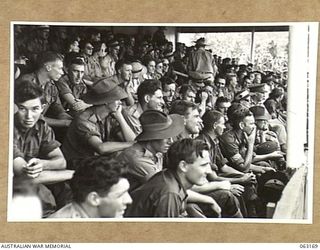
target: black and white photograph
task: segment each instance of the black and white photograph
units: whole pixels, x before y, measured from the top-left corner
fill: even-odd
[[[203,24],[141,23],[11,22],[10,111],[7,221],[73,222],[78,221],[207,222],[294,223],[311,224],[313,220],[314,133],[318,23],[209,23]]]

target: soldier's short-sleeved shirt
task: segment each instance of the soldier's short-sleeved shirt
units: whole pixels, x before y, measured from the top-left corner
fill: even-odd
[[[181,217],[186,214],[187,193],[179,178],[176,173],[168,169],[166,169],[156,174],[143,185],[139,188],[130,194],[132,195],[133,202],[126,212],[126,217]]]
[[[52,151],[60,146],[59,142],[55,140],[54,134],[51,128],[47,124],[43,118],[44,117],[40,117],[37,123],[31,128],[27,130],[23,129],[20,125],[16,115],[15,114],[14,123],[14,133],[13,148],[14,146],[13,154],[13,158],[21,157],[25,160],[28,161],[33,158],[44,158]]]
[[[138,103],[133,104],[135,105],[124,107],[122,112],[125,119],[127,123],[133,131],[137,137],[142,131],[142,129],[141,124],[139,119],[141,115],[143,112],[141,105]]]
[[[156,173],[162,170],[163,166],[163,157],[161,153],[154,154],[146,148],[139,142],[126,149],[119,155],[118,160],[125,161],[128,165],[128,178],[130,185],[130,191],[134,190],[143,184],[149,179]]]
[[[81,99],[84,94],[87,93],[87,87],[84,82],[83,80],[78,84],[72,84],[68,75],[64,75],[66,76],[62,76],[56,83],[56,86],[60,94],[60,98],[61,97],[66,94],[71,94],[77,99]],[[64,101],[62,101],[63,107],[67,109],[68,109],[72,108]],[[63,99],[62,97],[61,100]]]
[[[215,166],[220,170],[228,161],[222,154],[220,148],[219,142],[218,139],[213,139],[209,134],[204,131],[196,138],[204,141],[208,144],[209,148],[209,153],[212,165],[213,170],[218,170],[214,168],[216,167]]]
[[[230,130],[226,132],[219,138],[219,139],[221,151],[224,156],[228,159],[229,164],[233,167],[237,169],[239,165],[244,163],[244,161],[247,151],[247,144],[244,137],[243,132],[240,130]]]
[[[101,119],[100,115],[97,113],[96,108],[98,106],[94,106],[87,109],[74,118],[67,132],[63,142],[61,148],[66,160],[70,160],[88,157],[96,154],[95,150],[88,144],[88,140],[92,137],[95,136],[101,139],[102,142],[109,141],[120,141],[116,136],[119,131],[119,126],[117,121],[108,115],[105,119]]]
[[[59,95],[59,92],[53,81],[43,82],[40,81],[38,76],[36,72],[28,74],[26,74],[22,76],[18,79],[17,84],[22,84],[23,81],[28,81],[34,83],[43,88],[44,94],[45,103],[43,114],[46,115],[52,116],[53,118],[57,117],[57,116],[62,113],[66,113],[61,103]]]
[[[73,202],[66,205],[62,208],[51,215],[48,217],[53,219],[58,218],[90,218],[88,215],[78,203],[74,202]]]

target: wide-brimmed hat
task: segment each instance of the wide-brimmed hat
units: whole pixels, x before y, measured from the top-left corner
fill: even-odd
[[[276,202],[280,200],[282,193],[282,192],[289,180],[288,176],[285,173],[277,171],[277,172],[272,171],[268,171],[260,176],[258,180],[258,185],[257,192],[260,198],[261,198],[265,201],[270,202]]]
[[[251,108],[250,106],[250,111],[253,113],[255,120],[267,120],[271,119],[270,115],[268,115],[267,111],[266,113],[266,109],[262,106],[252,106]]]
[[[88,92],[84,95],[82,99],[87,103],[95,105],[99,105],[111,103],[115,101],[123,99],[127,97],[127,95],[125,91],[120,87],[117,84],[112,78],[102,78],[97,81],[93,84]]]
[[[197,45],[195,46],[206,46],[207,45],[205,41],[205,38],[203,37],[202,37],[197,40],[193,42]]]
[[[142,127],[142,131],[136,138],[137,141],[144,141],[155,140],[166,139],[177,136],[183,131],[184,127],[184,118],[180,115],[176,114],[168,115],[160,111],[154,110],[148,110],[143,112],[139,119]]]
[[[260,144],[256,147],[256,151],[255,151],[257,155],[264,155],[272,153],[280,150],[279,145],[276,141],[267,141],[265,142]]]

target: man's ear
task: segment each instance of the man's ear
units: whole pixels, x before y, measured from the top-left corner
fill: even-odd
[[[86,200],[90,205],[95,206],[99,206],[100,204],[100,197],[98,193],[93,191],[94,192],[91,192],[87,195]]]
[[[178,167],[179,170],[184,173],[187,172],[188,168],[187,163],[183,160],[179,162]]]
[[[45,67],[48,72],[51,71],[52,67],[50,64],[45,64]]]
[[[46,104],[45,103],[41,105],[42,112],[41,110],[42,113],[44,109],[45,109],[46,105]]]
[[[149,95],[145,95],[144,97],[144,101],[147,103],[149,103],[150,99],[151,99]]]
[[[216,130],[217,124],[215,121],[212,126],[214,130],[215,128]]]
[[[240,129],[243,129],[245,126],[244,122],[242,120],[239,124]]]

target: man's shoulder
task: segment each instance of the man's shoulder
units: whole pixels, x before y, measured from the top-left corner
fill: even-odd
[[[177,180],[172,172],[168,170],[163,170],[157,173],[148,181],[150,186],[156,187],[157,191],[163,195],[166,194],[174,194],[179,195],[181,188],[178,181]]]
[[[222,141],[234,141],[236,137],[235,135],[235,131],[233,130],[229,130],[225,132],[220,136],[219,140]]]
[[[63,84],[69,84],[70,81],[68,75],[66,75],[68,74],[64,75],[61,77],[60,78],[56,83],[57,83],[60,84],[58,83]]]
[[[88,216],[81,208],[78,204],[74,203],[69,203],[53,214],[48,218],[88,218]]]
[[[108,77],[107,76],[106,81],[117,83],[115,84],[119,85],[120,83],[120,82],[117,75],[113,75]]]
[[[146,151],[147,150],[138,143],[136,143],[131,146],[127,148],[119,155],[119,159],[127,161],[129,163],[133,164],[135,163],[143,160],[146,159],[145,153]]]
[[[82,112],[73,119],[72,123],[73,123],[78,126],[79,125],[83,125],[88,126],[92,125],[93,127],[97,127],[98,125],[98,120],[94,112],[91,111],[90,108]]]
[[[28,73],[20,76],[17,80],[16,82],[19,84],[23,81],[29,81],[34,82],[36,80],[36,76],[35,72],[31,72],[33,73]]]

